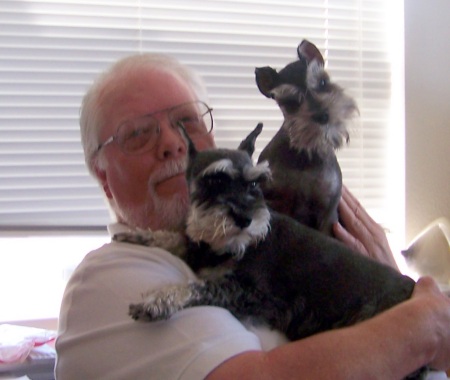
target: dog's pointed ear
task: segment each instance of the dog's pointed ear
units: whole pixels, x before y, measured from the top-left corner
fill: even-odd
[[[324,60],[322,55],[315,45],[310,42],[306,40],[303,40],[299,45],[297,49],[297,51],[299,59],[304,60],[308,64],[314,60],[316,60],[319,65],[324,66]]]
[[[178,126],[181,132],[182,135],[182,137],[183,135],[187,142],[188,152],[189,161],[194,160],[197,155],[198,152],[194,144],[189,136],[181,122],[180,124],[179,122]]]
[[[272,89],[279,85],[279,76],[277,72],[272,67],[266,66],[267,67],[255,68],[255,75],[256,83],[258,88],[262,94],[269,98],[273,98],[271,93]]]
[[[247,152],[251,158],[252,154],[253,155],[255,149],[255,145],[256,139],[261,132],[263,127],[263,123],[258,123],[258,124],[254,130],[241,142],[238,148],[239,150],[243,150]]]

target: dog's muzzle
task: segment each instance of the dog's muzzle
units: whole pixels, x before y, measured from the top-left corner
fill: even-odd
[[[248,215],[236,213],[232,210],[230,212],[230,216],[231,216],[236,226],[242,229],[244,229],[248,227],[251,223],[252,221],[252,217],[248,216]]]
[[[234,200],[229,200],[226,205],[228,209],[228,215],[233,221],[236,227],[240,228],[242,230],[250,226],[253,220],[256,210],[260,208],[260,205],[255,200],[255,198],[248,196],[243,196],[243,198],[238,201]]]

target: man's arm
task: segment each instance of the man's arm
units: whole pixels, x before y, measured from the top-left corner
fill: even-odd
[[[234,378],[247,380],[320,379],[358,379],[362,380],[375,379],[386,380],[403,378],[422,366],[430,363],[435,369],[444,370],[450,366],[450,300],[440,292],[434,281],[429,278],[419,280],[411,299],[369,320],[351,327],[334,330],[281,346],[267,352],[253,351],[240,354],[224,362],[208,375],[207,380],[217,380]]]

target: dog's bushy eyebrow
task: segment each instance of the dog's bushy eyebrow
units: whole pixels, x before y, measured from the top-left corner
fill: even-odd
[[[270,170],[268,161],[264,161],[254,166],[248,166],[244,168],[244,179],[248,181],[254,181],[260,179],[261,177],[268,178],[272,175]]]
[[[216,161],[211,164],[204,169],[201,173],[201,176],[205,176],[221,172],[228,174],[231,178],[233,178],[238,175],[238,171],[234,168],[233,163],[230,159],[223,159]]]

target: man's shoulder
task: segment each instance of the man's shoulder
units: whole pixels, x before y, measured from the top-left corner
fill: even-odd
[[[150,247],[137,244],[123,242],[111,241],[88,253],[77,267],[76,271],[86,271],[98,273],[104,272],[113,273],[119,273],[129,271],[131,276],[137,276],[146,271],[150,274],[154,270],[161,272],[162,269],[166,272],[180,272],[184,274],[191,271],[185,262],[181,259],[165,249],[158,247]]]

